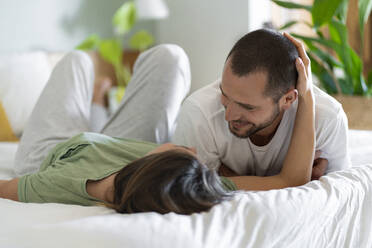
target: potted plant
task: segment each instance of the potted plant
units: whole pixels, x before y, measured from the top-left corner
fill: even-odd
[[[349,120],[349,127],[357,129],[372,129],[372,115],[367,113],[372,113],[372,99],[368,97],[372,96],[372,69],[367,75],[363,75],[363,63],[362,59],[364,35],[364,28],[372,9],[372,0],[358,0],[359,15],[360,51],[359,55],[350,45],[348,39],[349,33],[346,24],[346,19],[348,11],[349,0],[336,0],[332,1],[318,0],[314,0],[313,5],[306,5],[285,1],[271,0],[276,4],[284,8],[291,9],[303,9],[309,12],[312,17],[312,23],[303,22],[314,30],[314,36],[306,36],[293,33],[291,34],[300,39],[306,44],[308,53],[311,60],[311,66],[312,72],[319,82],[321,87],[329,94],[334,95],[342,103]],[[282,26],[280,29],[285,29],[297,24],[299,21],[292,20]]]
[[[123,44],[123,38],[131,31],[137,20],[137,13],[135,5],[133,1],[129,1],[124,3],[113,15],[112,22],[115,36],[111,38],[100,38],[97,34],[93,34],[88,37],[80,44],[75,48],[81,50],[95,50],[105,62],[109,63],[113,67],[117,86],[112,88],[109,93],[109,106],[110,112],[114,112],[118,106],[125,92],[125,89],[131,78],[131,69],[129,64],[124,62],[126,58],[122,56],[124,51]],[[146,49],[154,43],[154,38],[146,30],[140,30],[131,36],[129,43],[130,49],[138,51],[137,55]]]

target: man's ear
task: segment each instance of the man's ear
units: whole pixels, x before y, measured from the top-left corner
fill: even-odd
[[[294,101],[296,100],[298,95],[298,91],[295,89],[290,89],[288,92],[281,97],[280,102],[281,108],[285,110],[289,109]]]

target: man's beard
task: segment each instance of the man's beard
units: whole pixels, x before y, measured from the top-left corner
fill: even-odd
[[[280,115],[279,104],[275,104],[275,108],[272,114],[268,119],[268,120],[258,125],[255,124],[250,122],[247,122],[246,125],[248,125],[249,124],[253,126],[249,129],[243,134],[239,134],[234,131],[236,130],[232,125],[233,122],[237,123],[246,122],[241,120],[234,121],[230,121],[228,124],[230,132],[235,136],[239,138],[247,138],[256,133],[264,129],[272,124],[277,118]]]

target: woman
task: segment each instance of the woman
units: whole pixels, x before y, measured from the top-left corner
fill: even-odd
[[[177,110],[186,92],[164,92],[161,86],[151,89],[149,81],[158,82],[167,81],[188,88],[188,69],[179,69],[189,65],[179,55],[180,49],[172,47],[153,48],[141,55],[135,66],[133,79],[127,90],[126,96],[119,109],[101,130],[103,134],[85,133],[87,124],[83,125],[81,116],[89,119],[86,109],[90,108],[87,104],[92,100],[85,96],[91,95],[94,81],[94,57],[81,53],[70,55],[59,63],[37,104],[22,138],[17,156],[16,163],[18,173],[30,173],[30,168],[40,167],[39,171],[10,180],[0,180],[0,197],[27,202],[54,202],[85,205],[93,205],[103,203],[121,213],[155,211],[161,213],[175,212],[181,214],[190,214],[196,212],[206,211],[216,204],[230,198],[230,190],[266,190],[303,185],[310,180],[315,145],[314,122],[314,108],[309,61],[300,43],[288,36],[296,46],[302,59],[298,58],[295,64],[299,74],[297,89],[299,101],[295,125],[289,150],[280,174],[269,177],[239,176],[227,178],[219,178],[215,171],[208,169],[197,160],[195,151],[191,148],[177,146],[170,144],[159,145],[137,139],[145,139],[159,142],[159,132],[170,133],[159,124],[166,115],[162,112],[155,114],[152,122],[147,122],[145,129],[150,127],[155,135],[151,137],[140,137],[141,131],[125,133],[127,121],[121,120],[129,115],[131,122],[140,114],[135,115],[127,110],[135,93],[137,104],[141,104],[150,114],[157,110],[150,108],[166,95],[172,100],[162,102],[161,111],[172,106]],[[145,73],[143,69],[165,56],[171,58]],[[53,115],[51,119],[46,120],[41,117],[57,104],[44,105],[49,101],[63,104],[49,113]],[[141,90],[150,92],[142,98],[135,89],[140,81],[145,83]],[[83,84],[87,90],[83,94],[83,101],[79,101],[76,93]],[[77,101],[80,112],[71,110],[68,105]],[[159,71],[164,69],[175,72],[165,75]],[[174,119],[167,118],[170,128]],[[180,88],[166,86],[166,90]],[[59,143],[50,152],[50,146]],[[53,92],[59,87],[58,95]],[[139,127],[144,119],[140,118]],[[181,96],[174,100],[174,95]],[[176,64],[176,70],[171,69]],[[85,65],[90,65],[88,70]]]

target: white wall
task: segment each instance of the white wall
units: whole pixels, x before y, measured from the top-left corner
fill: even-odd
[[[168,19],[157,21],[155,27],[155,35],[159,43],[174,43],[179,45],[184,48],[190,59],[192,76],[192,91],[212,82],[221,75],[224,62],[228,53],[236,41],[248,31],[248,0],[166,0],[170,13]]]
[[[51,51],[62,51],[71,50],[91,33],[97,33],[102,37],[112,37],[111,19],[114,12],[125,0],[31,0],[10,0],[12,1],[0,0],[0,28],[1,32],[0,39],[0,52],[13,52],[34,50],[39,49]],[[138,26],[148,29],[151,33],[153,28],[152,24],[142,24]]]
[[[163,43],[167,42],[177,44],[184,48],[190,59],[192,76],[192,91],[212,82],[219,77],[222,73],[223,66],[227,55],[235,42],[242,36],[248,32],[261,27],[264,22],[271,20],[271,0],[166,0],[170,13],[169,18],[156,22],[155,27],[155,34],[158,42]]]
[[[261,23],[270,15],[268,6],[269,0],[165,0],[170,10],[168,19],[156,21],[139,22],[135,29],[143,28],[154,34],[157,43],[175,43],[183,47],[189,56],[191,62],[192,78],[192,91],[212,82],[221,75],[224,62],[228,53],[235,42],[244,34],[254,29],[259,28]],[[126,0],[17,0],[7,1],[0,1],[0,52],[30,51],[40,49],[50,51],[64,51],[72,49],[91,33],[97,33],[101,36],[106,37],[112,36],[111,18],[115,10]]]
[[[272,2],[269,0],[248,0],[248,19],[249,29],[250,31],[262,28],[263,23],[272,21]]]

